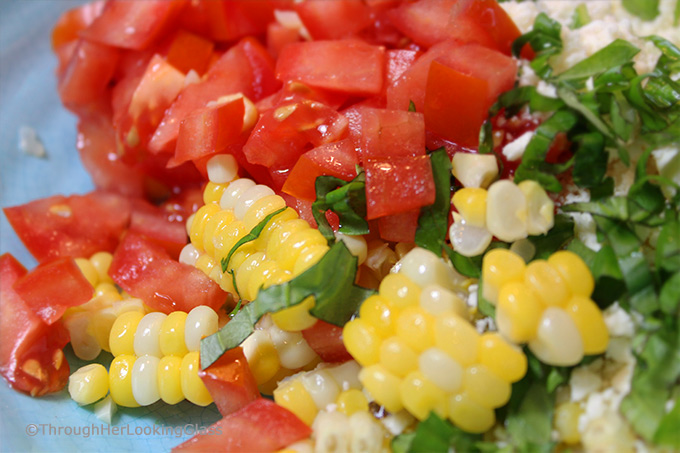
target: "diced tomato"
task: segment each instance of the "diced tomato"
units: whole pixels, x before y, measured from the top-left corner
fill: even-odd
[[[386,51],[386,69],[385,74],[386,80],[384,89],[391,85],[403,75],[403,73],[411,67],[419,56],[419,52],[413,50],[399,49],[391,49]]]
[[[295,8],[306,29],[315,40],[338,39],[349,37],[370,24],[371,20],[369,8],[362,2],[354,0],[337,0],[330,2],[323,0],[314,0],[295,3]]]
[[[135,2],[123,0],[109,0],[101,13],[87,29],[81,35],[92,41],[116,47],[132,49],[143,49],[149,46],[166,31],[171,27],[186,4],[186,0],[147,0],[140,2]]]
[[[274,19],[274,7],[270,1],[263,0],[253,1],[229,0],[220,1],[208,0],[202,0],[199,4],[199,8],[205,16],[211,38],[218,41],[233,41],[251,35],[259,35],[264,33],[268,23]]]
[[[420,213],[420,208],[405,212],[386,216],[378,218],[378,227],[380,236],[383,240],[395,242],[414,242],[416,230],[418,225],[418,220]]]
[[[203,75],[206,71],[210,62],[213,53],[214,43],[200,36],[183,30],[179,30],[172,41],[168,52],[167,59],[168,63],[172,65],[180,71],[185,74],[192,70],[196,71],[199,75]]]
[[[132,200],[132,209],[129,230],[142,235],[147,239],[161,246],[175,259],[177,259],[182,249],[187,244],[187,237],[185,224],[181,221],[171,221],[168,212],[162,208],[151,204],[141,199]]]
[[[132,296],[140,298],[153,309],[167,313],[179,310],[187,312],[199,305],[207,305],[217,311],[225,302],[227,296],[216,283],[199,270],[191,266],[173,260],[163,248],[149,241],[137,233],[128,232],[115,252],[109,273],[114,281]]]
[[[359,153],[362,162],[370,158],[378,158],[394,156],[417,156],[425,154],[425,121],[422,113],[399,110],[391,110],[368,108],[361,109]]]
[[[99,0],[68,10],[61,15],[53,28],[51,37],[52,49],[55,50],[65,44],[75,41],[79,38],[79,33],[90,25],[101,13],[106,2],[103,0]]]
[[[185,224],[189,216],[197,211],[204,204],[203,197],[203,190],[198,187],[193,188],[187,188],[176,195],[165,201],[161,205],[161,207],[166,214],[169,221]]]
[[[278,106],[274,109],[264,113],[260,118],[243,149],[244,154],[250,163],[262,165],[274,169],[284,169],[291,168],[303,153],[314,147],[342,139],[347,133],[347,119],[336,111],[318,102],[304,100]]]
[[[290,44],[282,50],[276,65],[276,75],[282,81],[300,81],[309,85],[357,95],[372,95],[379,94],[383,85],[384,62],[384,50],[377,46],[373,46],[359,41],[345,40],[338,41],[316,41]]]
[[[414,2],[404,2],[398,7],[389,11],[387,14],[393,24],[407,36],[420,45],[427,47],[431,46],[447,39],[450,32],[450,22],[451,8],[460,0],[421,0]]]
[[[347,351],[342,340],[342,328],[323,321],[319,320],[313,326],[302,331],[302,334],[309,346],[319,355],[323,362],[337,363],[352,360],[352,356]]]
[[[356,166],[359,162],[353,143],[349,138],[317,147],[305,153],[300,157],[290,173],[281,190],[297,198],[314,201],[316,197],[315,190],[315,182],[317,177],[323,175],[335,176],[348,182],[356,176]]]
[[[238,142],[241,137],[245,107],[242,96],[221,105],[199,109],[189,114],[181,121],[175,154],[169,165],[177,165],[190,160],[195,160],[223,152],[227,146]]]
[[[387,157],[379,159],[367,159],[364,165],[366,177],[367,219],[374,219],[388,215],[401,213],[432,204],[435,197],[434,184],[429,156],[418,156],[416,157]]]
[[[66,197],[59,195],[33,201],[23,205],[3,209],[8,220],[26,247],[40,263],[61,257],[88,257],[99,251],[114,251],[117,245],[119,237],[129,222],[130,214],[130,206],[128,200],[116,194],[101,192],[93,192],[88,194]]]
[[[199,83],[189,85],[182,90],[177,99],[166,112],[162,120],[149,143],[149,150],[154,153],[163,152],[174,152],[175,145],[181,121],[190,113],[200,108],[206,107],[209,102],[217,101],[220,97],[241,92],[253,101],[257,101],[279,89],[280,85],[274,77],[273,64],[265,49],[253,39],[245,39],[229,49],[208,71],[205,80]]]
[[[15,282],[13,289],[31,311],[40,317],[46,324],[50,325],[58,321],[68,308],[84,304],[92,298],[94,290],[77,265],[73,258],[64,257],[41,264]]]
[[[68,64],[60,75],[58,82],[58,91],[64,105],[75,112],[82,106],[97,101],[104,93],[115,71],[119,55],[119,51],[113,47],[80,39],[72,54]]]
[[[172,452],[199,452],[218,451],[227,453],[232,452],[260,452],[264,453],[277,451],[295,442],[311,436],[311,429],[291,412],[271,401],[263,398],[259,398],[242,409],[227,416],[209,427],[207,433],[197,435],[174,448]]]
[[[227,351],[214,363],[204,370],[199,371],[199,375],[212,397],[221,415],[226,416],[243,408],[260,396],[257,384],[241,347],[237,347]]]
[[[277,22],[273,22],[268,25],[266,37],[267,48],[269,52],[274,58],[278,57],[282,49],[289,44],[299,42],[301,38],[297,29],[287,27]]]

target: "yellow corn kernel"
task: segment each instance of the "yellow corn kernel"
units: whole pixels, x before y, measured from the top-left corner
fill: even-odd
[[[286,206],[285,200],[280,195],[267,195],[257,200],[248,210],[247,210],[243,220],[247,230],[250,231],[270,214]]]
[[[392,273],[385,276],[382,280],[379,287],[380,295],[391,301],[398,309],[410,306],[417,305],[419,301],[421,290],[413,281],[403,274],[399,273]]]
[[[548,259],[548,263],[556,269],[561,274],[569,288],[573,294],[588,297],[592,294],[594,287],[594,279],[588,267],[579,256],[572,252],[568,251],[559,251],[552,254]]]
[[[96,269],[88,259],[82,258],[76,258],[75,262],[78,267],[83,275],[90,284],[95,287],[99,281],[98,273]]]
[[[255,295],[250,292],[249,280],[250,281],[252,275],[256,273],[260,265],[267,259],[263,252],[257,252],[248,254],[242,262],[236,268],[236,263],[239,263],[240,257],[248,253],[246,247],[243,249],[234,254],[234,260],[230,265],[234,264],[236,285],[240,293],[241,297],[247,300],[253,300]]]
[[[484,407],[493,409],[505,405],[509,399],[511,392],[511,388],[510,384],[493,373],[485,366],[481,364],[477,364],[466,368],[463,383],[464,392],[471,400]]]
[[[310,227],[293,232],[279,245],[277,261],[279,266],[283,269],[293,271],[296,262],[298,258],[307,248],[319,245],[327,246],[327,241],[319,231]]]
[[[535,260],[528,264],[525,271],[524,281],[534,292],[545,305],[564,306],[569,298],[570,294],[566,283],[557,270],[544,260]]]
[[[271,319],[280,329],[291,332],[300,331],[308,328],[315,324],[317,319],[310,314],[309,310],[313,308],[315,304],[315,300],[314,296],[309,296],[299,304],[272,314]]]
[[[185,342],[185,326],[187,313],[180,311],[174,311],[167,316],[162,322],[159,331],[159,343],[162,354],[165,356],[173,355],[183,357],[188,351]]]
[[[422,372],[418,371],[413,371],[403,379],[400,385],[400,396],[405,409],[421,421],[428,417],[431,411],[433,411],[442,417],[446,417],[447,413],[447,393],[423,376]]]
[[[391,373],[380,364],[363,367],[359,373],[359,380],[372,397],[388,411],[394,413],[398,412],[403,409],[403,404],[400,395],[400,389],[401,379]]]
[[[388,371],[399,377],[405,376],[418,367],[418,354],[413,350],[399,337],[393,336],[382,342],[380,346],[379,356],[380,364],[385,367]]]
[[[337,410],[345,415],[349,416],[357,412],[365,412],[369,410],[368,402],[363,392],[357,389],[351,389],[343,391],[339,394],[336,400]]]
[[[113,257],[111,253],[102,251],[104,252],[98,252],[92,255],[89,260],[96,270],[98,277],[98,281],[101,283],[106,283],[113,284],[113,280],[108,274],[108,273]]]
[[[195,266],[197,269],[201,270],[204,274],[209,275],[214,267],[216,267],[216,263],[214,259],[206,253],[202,253],[196,261]]]
[[[111,363],[109,370],[109,388],[112,399],[118,405],[126,407],[138,407],[139,405],[134,398],[132,390],[132,369],[137,357],[130,354],[124,354],[116,356]]]
[[[104,298],[108,301],[112,302],[122,300],[122,297],[116,288],[112,283],[104,282],[98,284],[95,288],[95,292],[94,297],[100,297]]]
[[[121,314],[116,319],[111,328],[109,336],[109,347],[114,357],[124,354],[130,355],[134,354],[134,336],[139,323],[145,314],[137,311],[130,311]]]
[[[263,383],[258,385],[258,389],[262,394],[267,395],[273,395],[273,393],[278,387],[280,382],[286,378],[293,375],[297,373],[297,370],[293,370],[281,367],[271,379]]]
[[[158,387],[160,398],[166,403],[172,405],[176,404],[184,400],[184,395],[182,391],[181,378],[182,358],[174,355],[166,355],[160,359],[158,367]]]
[[[216,245],[221,246],[222,244],[218,242],[216,243],[215,238],[217,238],[219,233],[236,219],[232,210],[220,210],[212,215],[205,224],[203,236],[203,248],[206,253],[211,256],[215,256],[215,251]]]
[[[254,300],[259,292],[260,288],[264,286],[266,281],[270,279],[272,273],[279,271],[277,263],[271,260],[265,258],[262,262],[257,265],[250,273],[248,280],[248,284],[245,293],[250,294]],[[225,274],[230,280],[232,275],[226,274]]]
[[[531,340],[535,337],[539,322],[545,307],[539,300],[528,285],[518,282],[511,282],[503,286],[499,294],[496,315],[496,322],[500,333],[514,343],[525,343]]]
[[[563,443],[572,445],[577,444],[581,441],[581,436],[578,427],[578,420],[583,411],[578,403],[574,402],[568,402],[558,405],[555,410],[554,421],[554,426],[559,436],[559,438]]]
[[[213,400],[204,383],[198,375],[200,368],[198,351],[194,351],[186,354],[182,359],[180,373],[180,380],[182,392],[187,400],[198,406],[206,406],[213,402]]]
[[[292,275],[297,276],[301,274],[319,261],[329,249],[328,244],[315,244],[304,249],[298,256],[292,270]]]
[[[103,351],[111,352],[109,342],[111,329],[117,318],[116,314],[113,308],[105,308],[97,311],[93,314],[88,327],[88,333],[93,336]]]
[[[342,336],[345,346],[354,359],[363,366],[367,366],[378,362],[380,346],[382,339],[374,327],[367,322],[360,318],[355,318],[347,323],[344,327]]]
[[[382,336],[386,337],[394,334],[395,330],[395,324],[398,314],[393,303],[388,299],[380,295],[372,295],[361,304],[359,314],[362,319],[374,327]]]
[[[396,334],[406,344],[415,351],[420,352],[434,345],[434,341],[433,328],[434,318],[420,306],[416,305],[407,307],[400,313],[396,321]]]
[[[453,396],[449,398],[448,416],[451,421],[460,428],[467,432],[474,433],[482,433],[489,430],[495,422],[495,417],[494,410],[480,405],[472,400],[468,395],[462,393]]]
[[[481,228],[485,228],[486,222],[486,206],[487,190],[480,188],[464,188],[455,192],[452,198],[452,202],[467,224]]]
[[[311,426],[318,411],[315,403],[310,394],[305,388],[300,378],[292,378],[288,381],[284,381],[273,393],[274,399],[276,403],[292,412],[305,423]]]
[[[469,366],[477,361],[480,339],[479,334],[470,323],[456,315],[452,314],[446,314],[436,318],[434,325],[434,335],[436,347],[442,350],[446,353],[463,367]]]
[[[262,251],[266,250],[272,235],[276,231],[284,224],[292,220],[298,219],[299,217],[296,211],[289,207],[287,209],[273,217],[265,226],[258,237],[254,242],[256,250]]]
[[[482,293],[483,297],[491,303],[495,305],[497,301],[499,292],[502,286],[511,281],[523,281],[526,266],[522,258],[510,251],[498,248],[489,252],[485,255],[483,260],[482,277],[483,282]]]
[[[285,242],[293,233],[310,229],[309,223],[302,219],[296,218],[280,224],[281,225],[270,234],[266,247],[267,253],[272,259],[277,260],[283,258],[283,253],[285,253],[282,249]]]
[[[566,313],[572,318],[582,338],[584,351],[585,355],[599,354],[604,352],[607,348],[609,340],[609,335],[607,327],[604,321],[602,313],[599,308],[592,300],[587,297],[581,296],[573,296],[565,308]]]
[[[244,348],[249,366],[258,385],[262,385],[272,379],[277,373],[281,367],[279,356],[271,340],[267,334],[261,331],[257,331],[246,341],[249,343],[244,343]]]
[[[212,203],[218,204],[228,184],[216,183],[212,182],[208,182],[205,187],[203,193],[203,200],[205,205]]]
[[[418,368],[424,377],[444,391],[450,393],[458,392],[463,382],[464,368],[441,349],[435,347],[425,350],[418,358]]]
[[[556,307],[548,307],[543,313],[539,322],[535,338],[528,343],[529,349],[542,362],[550,365],[561,366],[573,366],[582,360],[584,353],[583,339],[574,321],[563,309]]]
[[[215,246],[215,252],[214,257],[217,263],[221,263],[227,256],[236,243],[248,233],[243,223],[239,220],[235,220],[217,231],[213,238],[213,242]],[[233,268],[231,261],[229,264],[229,269]]]
[[[220,211],[220,206],[215,203],[203,205],[194,215],[193,220],[189,229],[189,235],[191,242],[199,251],[203,251],[203,239],[205,226],[209,219],[215,214]]]
[[[105,397],[109,390],[109,380],[107,370],[100,364],[90,364],[80,368],[69,377],[68,391],[72,399],[80,405],[87,405],[95,402]]]
[[[479,348],[479,363],[483,365],[499,377],[508,382],[513,383],[523,378],[527,370],[527,359],[522,350],[515,346],[510,344],[502,338],[500,334],[487,332],[481,336]]]

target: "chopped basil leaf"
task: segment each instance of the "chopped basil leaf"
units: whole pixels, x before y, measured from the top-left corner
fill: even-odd
[[[563,248],[574,236],[574,221],[568,216],[559,214],[555,216],[554,226],[549,230],[547,234],[538,236],[529,236],[528,240],[535,246],[536,252],[533,259],[547,259],[553,253],[558,250]]]
[[[661,289],[659,296],[659,305],[661,309],[665,314],[678,317],[680,314],[678,311],[680,304],[680,272],[676,272],[667,280]]]
[[[623,65],[632,59],[640,50],[627,41],[621,39],[617,39],[602,49],[558,75],[557,79],[561,81],[565,81],[584,80],[590,77],[598,75],[616,67]]]
[[[316,264],[298,276],[287,282],[260,290],[256,299],[246,305],[218,332],[202,340],[200,350],[202,369],[213,363],[225,352],[241,344],[253,331],[258,320],[267,313],[273,313],[297,305],[310,296],[315,296],[316,306],[310,311],[314,316],[327,322],[341,326],[349,320],[363,300],[375,291],[359,287],[354,284],[357,267],[357,258],[351,254],[343,242],[338,240]]]
[[[604,180],[607,168],[608,160],[608,156],[605,150],[605,143],[604,138],[600,133],[590,132],[574,136],[573,141],[577,144],[575,155],[573,171],[573,179],[575,184],[580,187],[589,188],[600,185]]]
[[[578,29],[591,22],[591,19],[587,7],[586,3],[580,3],[576,8],[572,17],[572,23],[570,29]]]
[[[673,407],[670,412],[665,415],[661,420],[653,438],[655,444],[662,446],[667,446],[680,451],[680,435],[678,435],[678,428],[680,425],[680,398],[676,395],[673,402]]]
[[[659,14],[659,0],[623,0],[622,3],[625,9],[630,13],[646,21],[650,21],[656,18]]]
[[[451,162],[444,148],[441,148],[430,153],[430,157],[435,187],[435,200],[433,204],[422,208],[418,220],[418,225],[415,235],[415,241],[416,245],[429,250],[438,255],[441,255],[442,244],[444,243],[447,232],[449,211],[451,204],[450,200],[451,186]]]
[[[416,108],[415,103],[411,100],[409,100],[409,104],[408,109],[409,112],[416,112]]]
[[[665,270],[670,273],[676,273],[680,272],[680,220],[678,217],[672,218],[669,212],[670,220],[662,228],[658,236],[655,258],[656,268]]]
[[[414,433],[397,436],[393,441],[391,447],[395,453],[403,452],[406,453],[447,453],[452,450],[459,451],[479,451],[476,444],[481,442],[481,436],[467,433],[454,426],[434,413],[431,413],[428,418],[419,423]]]
[[[539,13],[534,23],[533,29],[529,32],[521,36],[514,41],[512,47],[512,53],[515,57],[519,56],[525,44],[529,43],[536,54],[530,65],[534,72],[541,77],[549,77],[552,73],[552,68],[548,62],[551,56],[558,54],[562,51],[563,46],[561,38],[561,25],[556,21],[550,18],[544,13]]]
[[[364,171],[359,171],[357,176],[350,182],[331,176],[318,176],[315,183],[316,199],[312,205],[312,213],[320,231],[331,245],[335,239],[333,231],[326,218],[326,213],[329,209],[338,215],[340,224],[339,231],[349,235],[363,235],[369,232],[368,223],[365,219],[366,211],[365,176]]]

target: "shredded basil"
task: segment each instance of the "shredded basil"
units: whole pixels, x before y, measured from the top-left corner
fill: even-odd
[[[591,19],[587,7],[586,3],[580,3],[576,8],[572,17],[572,23],[570,27],[572,29],[578,29],[591,22]]]
[[[334,243],[335,237],[333,231],[326,218],[326,212],[330,210],[337,214],[340,222],[339,231],[349,235],[363,235],[369,232],[368,222],[365,220],[366,212],[365,173],[358,168],[358,174],[353,180],[348,182],[332,176],[318,176],[315,183],[316,199],[312,205],[312,213],[320,231],[330,244]]]
[[[415,235],[415,241],[416,245],[429,250],[440,256],[442,247],[444,243],[447,232],[449,211],[450,211],[451,178],[451,162],[444,147],[429,153],[435,186],[435,200],[433,204],[422,208],[418,219],[418,225]]]
[[[643,20],[648,21],[654,20],[659,14],[659,0],[622,0],[622,4],[627,11]]]

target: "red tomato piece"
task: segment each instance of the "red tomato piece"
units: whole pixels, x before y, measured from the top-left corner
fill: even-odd
[[[73,258],[64,257],[41,264],[30,272],[22,277],[14,284],[13,289],[31,311],[39,316],[46,324],[50,325],[58,321],[68,308],[84,304],[92,298],[94,289],[82,273]]]
[[[58,91],[63,104],[68,108],[75,111],[81,106],[95,102],[103,95],[114,74],[119,56],[119,50],[109,46],[80,39],[58,81]]]
[[[149,241],[137,233],[128,232],[115,252],[109,273],[114,281],[132,296],[140,298],[153,309],[167,313],[178,310],[187,312],[199,305],[207,305],[217,311],[225,302],[227,297],[217,284],[199,270],[191,266],[173,260],[163,248]]]
[[[240,346],[227,351],[215,362],[204,370],[199,371],[199,375],[212,397],[221,415],[226,416],[243,408],[260,396],[256,381]]]
[[[362,162],[370,158],[378,158],[394,156],[415,156],[424,155],[426,151],[425,144],[425,121],[422,113],[399,110],[390,110],[370,108],[364,108],[359,111],[361,116],[360,129],[359,155]]]
[[[414,242],[416,230],[418,225],[418,220],[420,213],[420,208],[405,212],[386,216],[378,218],[378,227],[381,238],[386,241],[399,242]]]
[[[109,0],[101,13],[87,29],[82,32],[82,36],[92,41],[116,47],[132,49],[143,49],[149,47],[156,39],[160,37],[171,27],[186,4],[186,0],[147,0],[140,2],[135,2],[123,0]]]
[[[172,167],[190,160],[195,160],[223,152],[227,146],[238,142],[241,138],[245,108],[243,98],[240,97],[215,107],[209,107],[196,110],[185,117],[180,126],[175,155],[169,163]]]
[[[101,13],[106,2],[103,0],[99,0],[74,8],[68,10],[61,15],[53,28],[51,37],[52,49],[55,50],[65,44],[75,41],[79,38],[79,33],[90,25]]]
[[[203,75],[207,69],[213,54],[214,43],[200,36],[183,30],[179,30],[173,40],[168,51],[167,61],[181,72],[186,74],[191,70],[196,71],[199,75]]]
[[[387,157],[379,159],[367,159],[364,165],[366,177],[367,219],[371,220],[388,215],[401,213],[432,204],[435,198],[435,191],[430,160],[428,156],[418,156],[416,157]]]
[[[385,89],[401,77],[405,71],[409,69],[420,55],[418,51],[403,49],[388,49],[386,53]]]
[[[3,209],[8,220],[26,247],[40,263],[61,257],[88,257],[99,251],[114,251],[117,245],[120,235],[127,226],[130,216],[130,205],[127,199],[113,193],[93,192],[88,194],[66,197],[59,195],[33,201],[23,205]]]
[[[13,288],[14,284],[28,273],[25,268],[10,254],[5,254],[0,257],[0,329],[4,338],[0,343],[0,373],[14,389],[36,396],[59,391],[67,384],[70,371],[69,366],[61,349],[69,342],[68,332],[60,321],[48,327],[26,304]]]
[[[299,81],[314,86],[356,95],[372,95],[379,94],[382,88],[384,68],[384,50],[380,47],[367,44],[359,41],[345,40],[337,41],[316,41],[290,44],[282,50],[276,66],[276,74],[280,81]]]
[[[267,48],[269,52],[274,58],[278,57],[282,49],[289,44],[299,42],[301,38],[297,29],[287,27],[277,22],[268,23],[266,38]]]
[[[209,0],[201,0],[198,7],[204,15],[210,37],[218,41],[233,41],[251,35],[260,35],[266,31],[267,24],[274,20],[274,8],[271,2],[262,0],[256,1],[228,0],[219,1]]]
[[[184,190],[162,203],[161,207],[166,214],[169,221],[185,224],[189,216],[197,211],[200,207],[204,205],[203,196],[203,190],[197,187],[195,188],[188,188]]]
[[[371,20],[369,8],[362,2],[354,0],[337,0],[330,2],[323,0],[312,0],[293,4],[295,9],[307,30],[315,40],[338,39],[349,37],[369,25]]]
[[[291,412],[268,399],[258,398],[240,410],[228,415],[211,426],[206,434],[198,434],[173,449],[172,452],[197,452],[218,451],[227,453],[232,452],[274,452],[311,435],[311,429]]]
[[[174,259],[177,259],[182,249],[187,244],[187,237],[185,224],[181,220],[171,221],[168,212],[162,208],[151,204],[141,199],[136,199],[132,201],[132,209],[129,230],[142,235],[148,240],[157,244],[164,248]]]
[[[308,344],[321,358],[323,362],[338,363],[344,362],[352,359],[352,357],[347,351],[342,340],[342,328],[326,322],[319,320],[313,326],[302,331],[302,334]]]
[[[450,20],[451,8],[460,0],[421,0],[414,2],[404,2],[398,7],[389,11],[387,14],[393,25],[407,36],[420,45],[427,47],[431,46],[447,39],[450,32]]]

